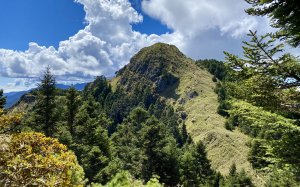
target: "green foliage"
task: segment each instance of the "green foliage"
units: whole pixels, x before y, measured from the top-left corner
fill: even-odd
[[[240,171],[242,172],[237,172],[236,165],[234,164],[230,167],[229,171],[229,175],[224,179],[224,181],[221,186],[228,187],[236,187],[234,186],[243,187],[254,187],[254,186],[250,177],[249,178],[244,170]]]
[[[82,168],[78,165],[75,154],[67,150],[66,146],[59,144],[58,140],[46,137],[42,134],[38,133],[20,133],[18,134],[13,134],[8,144],[0,146],[4,148],[0,150],[0,185],[9,186],[24,186],[28,185],[30,186],[34,185],[43,186],[84,186],[84,174]]]
[[[4,109],[4,108],[6,104],[6,98],[3,94],[3,91],[4,90],[0,89],[0,109]]]
[[[95,98],[95,100],[103,105],[105,101],[105,100],[108,95],[112,90],[111,89],[111,85],[109,84],[104,76],[98,76],[93,82],[88,84],[85,88],[83,92],[84,96],[87,97],[90,95],[94,97],[92,98]]]
[[[268,34],[259,38],[255,32],[250,31],[249,36],[253,37],[250,42],[245,42],[244,48],[243,46],[245,59],[242,59],[232,54],[226,53],[227,66],[235,70],[231,72],[230,76],[236,80],[226,83],[227,91],[227,95],[249,102],[257,106],[261,106],[268,110],[280,113],[284,115],[297,116],[300,114],[298,103],[300,96],[300,92],[296,91],[298,86],[300,85],[300,63],[296,58],[288,54],[281,55],[280,53],[283,49],[283,45],[274,45],[275,40]]]
[[[141,146],[140,136],[139,133],[142,127],[150,116],[148,112],[140,108],[136,108],[131,112],[129,116],[122,124],[118,126],[117,130],[112,136],[112,141],[115,149],[114,152],[114,157],[118,157],[122,163],[122,169],[129,171],[134,176],[140,178],[142,177],[142,169],[141,165],[142,165],[145,158],[146,157]]]
[[[237,171],[236,164],[234,163],[230,166],[229,171],[229,176],[231,176],[232,177],[237,175]]]
[[[251,15],[265,16],[266,15],[271,18],[271,26],[280,29],[276,34],[276,36],[285,40],[286,40],[295,47],[300,45],[300,23],[299,19],[300,15],[300,8],[298,0],[244,0],[253,6],[250,8],[245,11]]]
[[[164,125],[158,122],[158,120],[152,117],[153,118],[148,119],[145,126],[141,131],[141,140],[144,144],[142,146],[144,150],[146,158],[143,164],[143,178],[148,181],[153,175],[157,175],[160,177],[160,181],[168,185],[176,185],[179,181],[179,173],[178,154],[179,154],[176,143],[175,139],[171,136],[168,131]]]
[[[114,119],[115,124],[122,123],[122,122],[127,115],[129,115],[130,111],[137,106],[141,100],[141,98],[136,97],[139,95],[134,95],[132,96],[126,93],[124,89],[120,87],[117,87],[117,90],[113,93],[111,93],[108,95],[104,105],[105,106],[105,110],[108,115],[111,119]],[[114,128],[109,130],[111,135],[116,129]]]
[[[74,134],[75,129],[74,128],[75,122],[75,118],[77,111],[79,107],[79,101],[78,94],[75,88],[73,86],[68,89],[66,98],[67,100],[67,119],[69,130],[71,134]]]
[[[268,179],[265,186],[268,187],[280,187],[284,186],[293,187],[298,187],[299,185],[299,179],[297,182],[297,180],[293,174],[288,171],[284,170],[276,169],[274,169],[272,173],[268,176]]]
[[[110,126],[111,120],[107,119],[105,115],[101,114],[97,115],[96,108],[93,108],[97,105],[90,100],[83,103],[75,117],[75,132],[73,136],[74,142],[71,146],[72,146],[78,158],[80,164],[82,165],[86,175],[90,180],[90,182],[95,182],[104,183],[108,181],[111,176],[107,176],[102,170],[109,165],[111,158],[111,145],[106,128]]]
[[[229,114],[228,113],[229,108],[230,110],[230,106],[229,103],[225,100],[223,100],[219,102],[219,105],[217,109],[218,114],[223,115],[221,116],[226,116],[226,118]]]
[[[210,162],[207,158],[207,156],[204,145],[200,142],[199,142],[195,145],[196,144],[191,144],[184,153],[180,157],[180,163],[181,183],[185,186],[198,186],[203,185],[207,183],[209,183],[213,176],[213,172],[211,168]]]
[[[121,160],[122,170],[127,170],[136,177],[144,179],[146,181],[150,180],[153,175],[158,175],[160,181],[168,185],[176,185],[179,181],[179,161],[178,163],[179,151],[176,142],[169,130],[167,129],[165,124],[160,123],[155,117],[151,116],[148,112],[141,108],[137,108],[132,111],[128,117],[122,124],[118,126],[117,131],[112,135],[112,139],[115,149],[115,156]]]
[[[214,76],[212,79],[213,82],[217,82],[218,81],[216,77]]]
[[[264,140],[258,139],[254,139],[251,144],[251,148],[249,154],[248,159],[252,165],[253,168],[260,169],[267,167],[270,163],[271,164],[268,160],[268,148],[266,145],[265,147],[266,143]]]
[[[279,115],[266,111],[262,108],[256,107],[248,103],[241,101],[236,101],[231,103],[232,107],[230,111],[229,110],[230,116],[229,121],[231,121],[238,125],[243,132],[257,138],[261,139],[260,144],[254,143],[251,152],[250,159],[254,165],[260,167],[265,166],[269,163],[275,164],[275,166],[284,169],[284,167],[288,166],[293,169],[289,171],[295,174],[299,173],[299,168],[298,164],[300,161],[298,156],[300,152],[299,140],[300,134],[300,128],[293,124],[293,120],[285,118]]]
[[[248,158],[254,168],[259,169],[271,174],[276,180],[272,181],[272,176],[266,186],[276,186],[276,181],[283,186],[292,186],[299,181],[299,156],[299,138],[300,132],[299,125],[300,109],[299,105],[300,99],[300,94],[299,90],[300,82],[300,66],[299,59],[291,55],[284,52],[284,45],[276,43],[276,36],[269,34],[262,36],[257,36],[257,33],[250,31],[251,42],[244,42],[244,59],[239,57],[225,52],[226,56],[227,66],[232,69],[227,75],[226,81],[222,83],[225,93],[225,99],[229,103],[226,107],[229,117],[226,124],[228,129],[238,126],[243,132],[255,138],[250,145],[250,152]],[[273,26],[281,29],[275,34],[295,46],[299,46],[299,24],[297,16],[299,12],[296,1],[250,0],[245,0],[254,6],[246,11],[254,15],[269,15],[273,21]],[[291,182],[287,181],[287,176],[291,176]]]
[[[232,125],[233,124],[228,121],[226,121],[224,125],[225,129],[226,129],[231,131],[235,129],[236,128]]]
[[[55,80],[54,76],[50,73],[50,68],[48,67],[45,72],[40,84],[38,86],[38,95],[37,99],[36,104],[34,107],[34,118],[35,116],[34,122],[35,128],[43,130],[47,136],[52,136],[55,130],[55,124],[57,120],[55,114],[55,110],[56,106],[55,99],[56,93]]]
[[[107,183],[107,184],[103,186],[98,184],[93,184],[90,186],[95,187],[114,187],[118,186],[127,187],[163,187],[163,185],[159,183],[158,179],[154,178],[152,178],[146,183],[148,184],[143,185],[143,182],[139,180],[134,179],[128,172],[123,171],[118,173],[112,178],[112,180]]]
[[[199,66],[205,68],[213,75],[214,75],[213,80],[215,82],[217,82],[217,79],[221,80],[225,79],[227,72],[226,67],[223,62],[212,59],[206,59],[204,60],[197,60],[196,63]]]

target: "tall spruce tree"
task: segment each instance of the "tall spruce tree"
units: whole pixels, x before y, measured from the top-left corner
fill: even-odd
[[[160,177],[160,181],[168,186],[176,186],[179,181],[179,166],[178,157],[179,151],[175,140],[164,124],[160,123],[156,118],[152,116],[145,124],[145,125],[141,130],[141,142],[143,142],[142,149],[143,147],[146,158],[142,166],[143,168],[143,179],[147,181],[154,175],[158,175]]]
[[[67,94],[67,122],[69,130],[72,136],[75,132],[74,126],[76,113],[77,113],[79,105],[78,100],[78,94],[74,86],[72,86],[68,89]]]
[[[0,89],[0,109],[3,109],[5,107],[6,103],[6,98],[3,94],[3,91],[4,90]]]
[[[211,168],[210,162],[207,158],[207,154],[206,153],[204,144],[201,142],[196,143],[198,144],[192,144],[186,149],[184,153],[180,158],[180,165],[181,181],[184,185],[185,186],[199,186],[203,185],[208,184],[213,177],[214,174],[212,169]]]
[[[38,83],[38,92],[37,103],[35,106],[35,121],[37,128],[38,128],[44,131],[47,136],[52,136],[54,131],[56,121],[55,112],[56,105],[55,101],[56,93],[56,88],[55,86],[56,82],[54,76],[52,75],[49,67],[48,66],[39,85]]]

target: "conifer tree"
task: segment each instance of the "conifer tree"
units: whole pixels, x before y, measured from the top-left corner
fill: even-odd
[[[3,109],[5,107],[6,103],[6,98],[3,94],[3,91],[4,90],[0,89],[0,109]]]
[[[195,146],[195,144],[191,144],[180,158],[181,162],[180,165],[181,177],[181,181],[184,185],[185,186],[198,186],[203,185],[207,183],[209,183],[213,176],[213,171],[211,168],[210,162],[207,158],[207,154],[206,153],[204,144],[202,142],[198,142]]]
[[[45,72],[42,79],[41,78],[41,82],[38,86],[38,92],[37,103],[35,106],[35,120],[36,126],[41,126],[41,130],[43,130],[47,136],[52,136],[54,131],[56,121],[55,117],[55,113],[56,103],[55,104],[56,88],[55,86],[56,82],[54,76],[52,75],[49,67],[48,67]]]
[[[179,154],[175,139],[171,135],[171,134],[168,130],[164,124],[158,122],[158,120],[154,117],[150,117],[152,118],[148,119],[143,129],[141,129],[141,142],[143,142],[142,148],[143,147],[146,158],[143,164],[143,176],[144,180],[148,180],[154,175],[158,175],[160,178],[160,182],[164,183],[169,186],[174,186],[178,184],[179,180],[179,165],[178,158]]]
[[[235,164],[236,163],[232,164],[229,170],[229,174],[226,178],[223,185],[221,186],[231,187],[231,186],[248,187],[254,187],[254,186],[250,177],[246,174],[245,170],[240,171],[242,172],[237,172],[237,169]]]
[[[74,130],[75,134],[73,136],[75,144],[74,150],[78,158],[79,162],[82,166],[85,172],[85,177],[89,178],[89,182],[93,182],[106,183],[111,177],[106,168],[107,168],[111,159],[111,143],[106,129],[111,125],[111,121],[107,118],[105,114],[99,114],[97,109],[98,105],[95,102],[91,96],[86,102],[85,100],[80,108],[79,108],[75,118],[75,123]]]
[[[79,106],[78,99],[78,94],[74,86],[72,86],[68,89],[67,96],[67,122],[71,135],[75,134],[74,133],[75,117]]]

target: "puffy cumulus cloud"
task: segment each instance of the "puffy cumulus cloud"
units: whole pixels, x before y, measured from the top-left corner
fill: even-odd
[[[255,17],[247,15],[244,10],[250,6],[244,0],[189,0],[142,0],[142,8],[145,13],[154,18],[160,21],[173,31],[168,37],[162,35],[160,40],[175,44],[185,53],[189,56],[196,59],[201,58],[215,58],[220,60],[224,58],[223,51],[225,50],[237,54],[241,54],[242,50],[241,46],[243,40],[247,40],[246,34],[251,30],[259,29],[264,33],[274,30],[269,26],[269,20],[264,17]],[[168,38],[173,38],[176,35],[177,40],[168,40]]]
[[[160,20],[170,28],[177,32],[190,36],[197,35],[202,32],[211,29],[219,29],[223,33],[227,33],[235,37],[239,37],[243,35],[251,29],[255,28],[258,23],[256,18],[245,15],[244,9],[249,6],[244,1],[238,0],[183,0],[144,0],[142,3],[142,8],[147,14]]]
[[[58,49],[51,47],[46,48],[35,43],[30,43],[27,51],[16,51],[4,49],[0,49],[0,76],[21,78],[30,77],[36,77],[40,76],[47,66],[50,66],[53,72],[57,77],[58,80],[78,80],[76,81],[91,79],[96,76],[101,75],[111,76],[120,68],[126,64],[131,56],[144,46],[154,43],[158,36],[154,35],[148,36],[132,30],[131,24],[143,21],[141,16],[135,11],[127,0],[75,0],[75,2],[82,4],[86,13],[85,20],[87,24],[85,28],[81,30],[76,34],[65,41],[60,42]]]
[[[35,43],[30,43],[29,48],[25,51],[16,51],[5,49],[0,49],[0,76],[20,78],[35,78],[40,76],[47,66],[51,67],[53,72],[59,81],[80,82],[91,80],[96,76],[101,75],[112,76],[115,72],[128,63],[133,54],[143,47],[150,45],[156,42],[162,42],[174,44],[190,57],[195,58],[223,58],[222,51],[226,49],[233,52],[240,52],[241,48],[241,41],[240,37],[245,34],[248,30],[260,26],[264,28],[257,18],[247,16],[244,12],[246,5],[243,1],[237,0],[165,0],[142,0],[142,10],[147,14],[157,19],[173,30],[173,32],[160,35],[153,34],[149,35],[143,34],[133,30],[131,25],[137,23],[142,22],[143,18],[131,5],[128,0],[75,0],[76,3],[82,4],[86,13],[85,18],[86,26],[76,34],[65,41],[61,41],[58,48],[40,46]]]

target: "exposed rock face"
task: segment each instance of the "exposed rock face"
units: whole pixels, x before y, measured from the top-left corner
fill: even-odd
[[[193,98],[197,97],[199,94],[195,91],[191,91],[187,93],[188,98],[192,99]]]
[[[178,80],[178,78],[169,73],[170,74],[162,75],[161,75],[155,83],[156,89],[157,92],[160,93],[164,91],[165,91],[166,88],[175,84]]]

